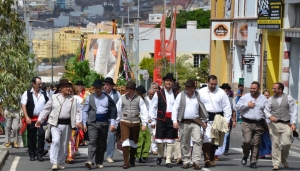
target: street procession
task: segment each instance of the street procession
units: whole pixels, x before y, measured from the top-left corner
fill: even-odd
[[[300,170],[299,112],[300,88],[299,74],[300,68],[299,52],[300,14],[298,9],[300,0],[225,0],[221,1],[201,0],[97,0],[0,0],[0,171],[89,170],[139,170],[150,171],[154,169],[175,171],[184,169],[210,171],[270,170]]]

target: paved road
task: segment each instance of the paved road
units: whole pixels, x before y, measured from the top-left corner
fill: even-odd
[[[241,148],[242,137],[239,125],[238,128],[234,129],[231,138],[231,148],[229,152],[230,156],[220,156],[220,161],[216,161],[217,167],[211,168],[203,168],[204,171],[241,171],[239,170],[247,171],[254,170],[249,167],[249,163],[245,166],[241,166],[240,161],[242,157]],[[51,170],[51,165],[49,161],[49,157],[47,155],[44,162],[32,161],[34,162],[29,161],[28,152],[27,154],[26,148],[22,148],[18,149],[10,149],[10,155],[2,171],[38,171]],[[172,169],[166,168],[164,165],[158,166],[155,164],[155,160],[156,156],[150,154],[149,158],[145,164],[136,163],[137,167],[128,169],[134,171],[151,171],[155,170],[164,171],[177,171],[182,170],[179,165],[174,165]],[[292,146],[288,160],[290,168],[284,170],[300,170],[300,141],[295,141]],[[76,159],[74,164],[66,164],[66,170],[76,171],[89,170],[83,165],[87,158],[87,146],[80,147],[79,154]],[[123,170],[122,167],[123,162],[122,159],[122,154],[116,149],[114,159],[116,163],[109,163],[105,162],[103,169],[108,171]],[[260,159],[258,163],[258,170],[263,171],[272,171],[272,163],[269,157],[265,159]]]

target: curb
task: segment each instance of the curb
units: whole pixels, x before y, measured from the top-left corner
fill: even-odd
[[[0,152],[0,171],[2,171],[2,169],[9,155],[9,150],[0,150],[1,154]]]

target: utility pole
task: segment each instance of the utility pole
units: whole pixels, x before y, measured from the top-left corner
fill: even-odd
[[[139,85],[140,85],[139,82],[138,76],[139,76],[138,72],[139,58],[139,4],[140,0],[136,1],[138,2],[137,21],[135,27],[135,38],[137,46],[136,47],[136,75],[137,73],[136,78],[136,84]]]
[[[54,68],[53,67],[54,64],[53,61],[54,52],[53,54],[54,39],[54,28],[52,28],[52,79],[51,80],[53,81],[51,81],[53,85]]]

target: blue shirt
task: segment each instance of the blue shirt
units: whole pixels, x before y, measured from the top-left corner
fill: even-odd
[[[95,99],[95,104],[97,109],[96,114],[106,114],[108,111],[108,99],[104,93],[101,93],[103,94],[99,97],[97,97],[94,93],[93,95]],[[89,97],[87,97],[82,110],[83,116],[83,125],[85,126],[88,119],[89,102]]]
[[[241,97],[242,96],[236,96],[236,104],[238,102]],[[238,89],[237,94],[240,95],[242,94],[242,91]]]

